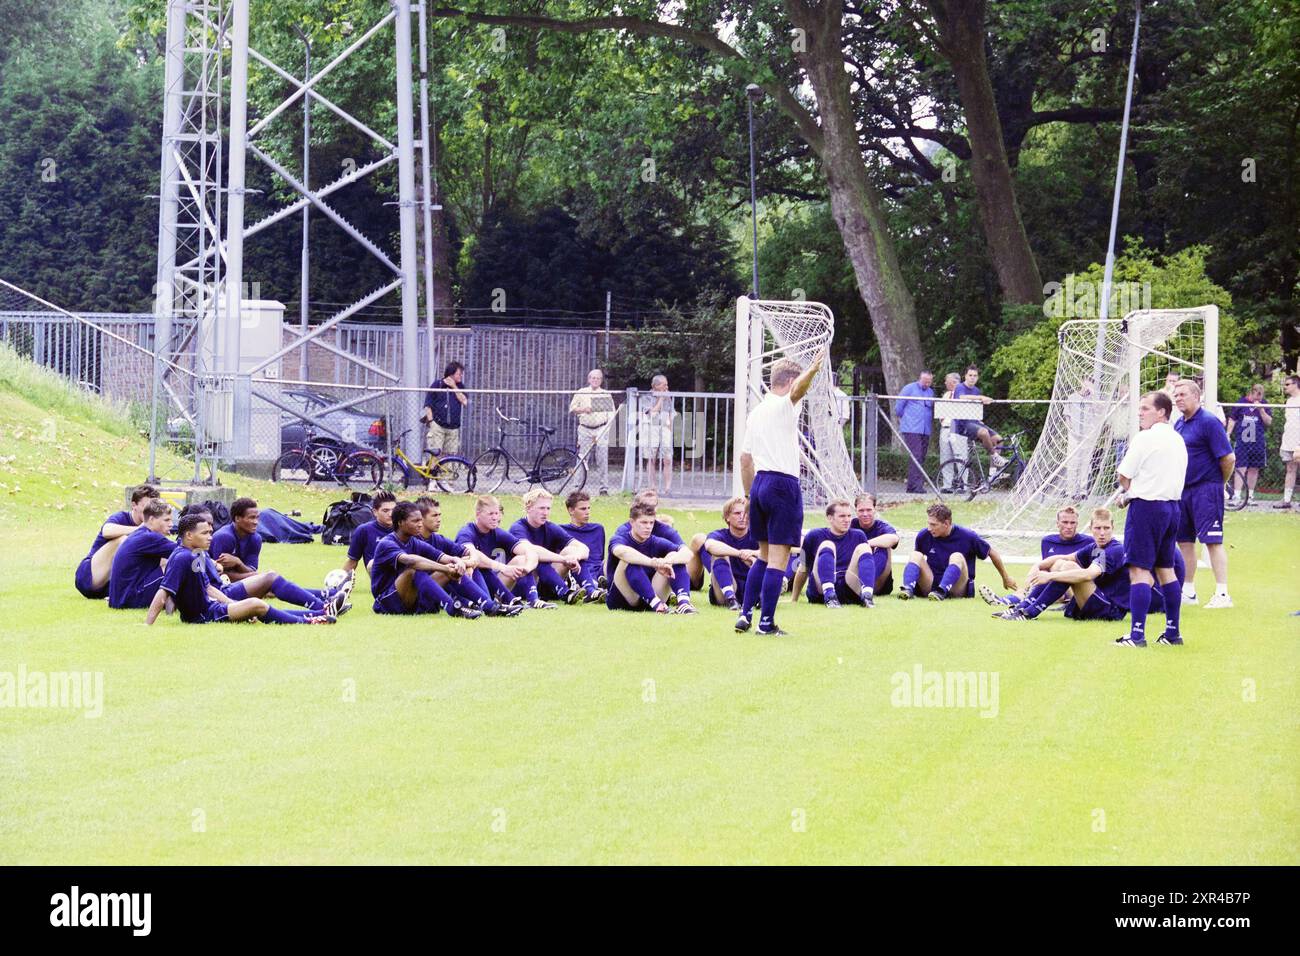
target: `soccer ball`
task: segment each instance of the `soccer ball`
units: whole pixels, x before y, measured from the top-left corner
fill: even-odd
[[[330,591],[336,590],[346,582],[348,576],[347,572],[342,569],[333,569],[325,577],[324,582],[325,590]]]

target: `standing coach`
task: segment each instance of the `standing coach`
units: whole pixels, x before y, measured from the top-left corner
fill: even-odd
[[[799,405],[827,356],[823,353],[804,371],[794,360],[782,359],[772,366],[768,393],[748,415],[740,459],[742,483],[749,500],[750,533],[758,540],[759,559],[751,566],[747,579],[744,608],[760,605],[759,635],[782,636],[786,633],[776,626],[774,616],[785,581],[785,571],[791,548],[800,544],[804,511],[799,481],[800,463],[798,440]],[[751,620],[742,613],[734,628],[739,632],[748,631]]]
[[[1160,391],[1143,395],[1138,409],[1140,432],[1132,440],[1116,471],[1129,511],[1123,534],[1130,581],[1129,601],[1131,620],[1130,634],[1115,641],[1115,646],[1146,647],[1145,626],[1155,580],[1159,582],[1166,614],[1166,629],[1157,642],[1168,645],[1182,645],[1179,627],[1181,588],[1174,569],[1176,542],[1188,455],[1186,444],[1170,424],[1173,406],[1169,396]]]
[[[1177,539],[1186,565],[1185,593],[1189,604],[1196,603],[1195,583],[1196,565],[1195,549],[1197,539],[1205,545],[1216,584],[1215,595],[1204,607],[1208,609],[1231,608],[1233,604],[1227,589],[1227,557],[1224,545],[1224,485],[1233,475],[1236,459],[1224,425],[1201,405],[1201,390],[1195,381],[1184,379],[1175,384],[1174,403],[1182,414],[1174,418],[1174,428],[1186,444],[1187,462]]]

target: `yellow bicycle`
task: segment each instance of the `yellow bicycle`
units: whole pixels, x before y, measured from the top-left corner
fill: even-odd
[[[417,461],[408,456],[399,444],[394,444],[390,464],[393,479],[400,473],[404,487],[409,488],[415,483],[433,484],[445,493],[454,494],[470,493],[474,490],[476,472],[473,464],[465,458],[449,455],[439,456],[425,448],[422,460]],[[410,434],[409,429],[399,437],[398,441]]]

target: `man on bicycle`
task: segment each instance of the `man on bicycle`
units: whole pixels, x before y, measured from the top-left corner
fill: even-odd
[[[990,455],[991,471],[1003,468],[1007,460],[995,450],[1002,440],[1000,435],[976,419],[955,419],[952,424],[953,432],[964,438],[974,438],[982,443]],[[991,404],[992,399],[983,395],[977,385],[979,378],[979,369],[972,364],[966,369],[963,382],[954,390],[953,399],[977,399],[985,405]]]

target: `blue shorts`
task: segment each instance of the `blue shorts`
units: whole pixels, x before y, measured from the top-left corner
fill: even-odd
[[[76,589],[84,598],[96,600],[106,598],[108,594],[108,585],[98,590],[92,587],[91,557],[87,555],[77,567],[74,578],[74,582]]]
[[[1181,501],[1177,534],[1177,542],[1191,542],[1196,539],[1205,544],[1221,544],[1223,540],[1223,522],[1225,506],[1223,484],[1216,481],[1199,483],[1184,489]]]
[[[756,476],[751,488],[749,509],[750,531],[759,542],[795,547],[800,543],[804,513],[802,495],[798,479],[786,474],[762,470]]]
[[[139,586],[129,593],[119,598],[119,603],[115,604],[110,601],[110,607],[117,609],[146,609],[150,607],[162,581],[162,574],[148,582]]]
[[[629,604],[612,580],[606,598],[606,609],[639,612],[651,610],[649,604],[642,599],[637,605]]]
[[[190,624],[201,624],[222,622],[228,620],[229,607],[226,603],[215,601],[209,601],[205,609],[196,618],[188,618],[183,615],[181,619]]]
[[[842,604],[862,604],[861,596],[853,590],[844,580],[837,580],[835,584],[836,599]],[[810,604],[824,604],[824,596],[815,585],[810,577],[805,591]]]
[[[1064,613],[1065,618],[1077,620],[1091,620],[1114,621],[1122,620],[1128,613],[1127,609],[1115,604],[1098,591],[1094,591],[1081,608],[1076,601],[1070,600],[1066,605]]]
[[[716,606],[725,606],[725,602],[717,597],[716,590],[712,585],[712,579],[705,588],[708,594],[709,604]],[[736,601],[742,601],[745,593],[747,581],[747,575],[745,578],[737,579],[735,583]],[[715,560],[727,560],[724,558]]]
[[[1173,568],[1180,503],[1176,501],[1153,501],[1142,499],[1134,499],[1129,506],[1124,532],[1124,542],[1127,563],[1131,566],[1150,571],[1157,567]],[[1221,487],[1219,493],[1222,499]]]
[[[970,439],[976,439],[980,429],[985,427],[981,420],[973,419],[957,419],[952,422],[951,431],[960,436]]]

